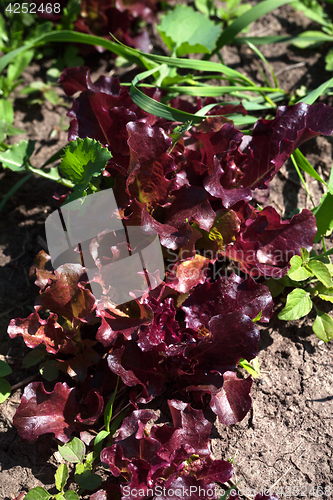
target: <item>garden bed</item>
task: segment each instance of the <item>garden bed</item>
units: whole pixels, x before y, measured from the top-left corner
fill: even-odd
[[[215,459],[233,459],[235,474],[232,481],[244,480],[238,486],[251,497],[262,489],[276,485],[273,489],[279,498],[312,498],[320,496],[325,500],[333,494],[332,418],[333,400],[332,343],[324,344],[311,332],[312,317],[286,323],[278,320],[275,314],[269,324],[261,327],[259,359],[261,374],[255,381],[252,390],[253,407],[241,423],[229,426],[220,425],[212,412],[210,421],[214,422],[212,448]],[[8,378],[13,386],[36,373],[35,367],[23,371],[21,361],[28,351],[21,339],[10,340],[6,332],[9,320],[15,317],[26,317],[31,313],[38,290],[28,276],[35,255],[42,249],[46,250],[44,223],[46,218],[58,205],[52,198],[55,190],[59,196],[67,190],[43,179],[34,179],[16,193],[3,210],[0,225],[0,288],[5,291],[0,306],[0,336],[2,358],[11,364],[14,373]],[[19,437],[12,423],[23,389],[21,385],[0,408],[1,451],[0,497],[6,500],[41,484],[48,490],[54,483],[54,474],[61,458],[57,451],[57,443],[48,435],[40,437],[36,444],[30,444]],[[282,45],[262,46],[262,51],[278,76],[280,87],[292,93],[303,84],[308,88],[315,88],[328,78],[320,51],[302,51]],[[52,154],[68,142],[66,132],[59,130],[56,139],[47,138],[65,112],[62,107],[54,108],[48,104],[25,109],[24,103],[16,109],[15,126],[28,129],[27,138],[37,140],[36,166],[40,165]],[[262,205],[269,204],[289,218],[300,208],[311,208],[307,195],[291,165],[287,163],[276,176],[270,185],[270,196]],[[295,33],[295,24],[301,31],[309,21],[289,7],[283,7],[252,25],[251,34],[285,34],[289,30]],[[320,137],[311,141],[301,150],[325,180],[331,170],[333,139]],[[223,48],[225,63],[255,79],[259,77],[257,63],[246,47]],[[91,60],[93,81],[101,74],[112,69],[112,60],[105,54]],[[13,172],[1,172],[0,194],[6,193],[16,180]],[[317,204],[323,194],[320,183],[309,178],[308,187]],[[27,83],[43,71],[41,67],[33,66],[23,75]],[[158,408],[159,402],[155,399],[153,408]],[[166,418],[162,409],[162,422]],[[333,105],[327,98],[324,103]]]

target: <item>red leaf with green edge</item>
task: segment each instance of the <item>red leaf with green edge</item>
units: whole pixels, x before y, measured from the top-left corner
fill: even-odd
[[[258,187],[264,188],[282,166],[289,156],[303,143],[314,137],[321,135],[330,136],[333,131],[333,108],[322,103],[317,103],[310,105],[303,103],[299,103],[293,106],[281,106],[277,108],[276,117],[272,120],[260,120],[254,125],[252,137],[242,152],[248,156],[240,165],[243,175],[239,185],[253,189]]]
[[[142,211],[142,230],[148,234],[158,233],[161,244],[166,247],[174,250],[185,246],[190,240],[193,234],[193,230],[189,223],[196,222],[200,228],[209,231],[215,220],[216,214],[212,208],[210,203],[207,199],[208,195],[202,187],[192,186],[184,186],[172,193],[173,199],[171,206],[166,208],[163,216],[164,222],[160,223],[154,217],[155,214],[149,214],[146,207]]]
[[[209,231],[215,220],[216,214],[212,208],[206,192],[202,187],[192,186],[184,186],[172,193],[173,199],[171,206],[166,208],[165,213],[165,222],[179,230],[190,222],[197,222],[200,228]]]
[[[220,422],[225,425],[232,425],[242,420],[250,409],[252,404],[250,393],[253,381],[251,377],[245,379],[241,379],[237,377],[236,373],[232,372],[225,372],[223,375],[224,383],[220,392],[212,395],[210,403],[209,403],[212,410],[218,417]]]
[[[204,232],[202,238],[197,242],[196,247],[199,250],[207,251],[208,256],[210,250],[212,255],[217,254],[227,245],[235,240],[240,231],[240,225],[241,221],[236,212],[232,210],[221,209],[216,211],[216,217],[212,226],[209,232]]]
[[[64,264],[55,271],[56,280],[45,288],[40,294],[39,301],[43,308],[56,312],[60,315],[69,320],[77,318],[83,321],[86,318],[92,313],[95,307],[95,299],[90,290],[86,289],[81,281],[84,270],[80,264]]]
[[[204,161],[207,165],[209,170],[209,174],[203,182],[204,187],[210,195],[221,199],[224,207],[229,208],[239,201],[244,200],[248,201],[252,198],[251,191],[247,186],[245,189],[241,183],[243,173],[240,167],[240,163],[245,156],[239,151],[244,135],[231,124],[228,123],[223,125],[221,129],[216,132],[200,132],[194,135],[202,142],[204,149]]]
[[[209,320],[207,327],[208,331],[205,339],[200,341],[196,344],[188,344],[186,348],[184,356],[193,362],[197,363],[198,367],[211,371],[216,371],[223,374],[226,371],[235,369],[242,357],[249,361],[255,357],[258,351],[259,331],[257,326],[253,323],[251,319],[240,311],[235,311],[228,314],[222,314],[214,316]]]
[[[163,129],[156,127],[152,127],[144,123],[136,122],[131,122],[126,127],[129,137],[127,142],[130,148],[130,153],[129,174],[127,178],[127,191],[140,202],[151,204],[156,203],[163,205],[167,200],[172,183],[172,181],[164,177],[177,168],[172,157],[166,154],[172,142]]]
[[[34,348],[41,344],[45,345],[47,352],[54,354],[58,352],[60,348],[65,348],[69,338],[69,330],[64,330],[61,325],[57,323],[58,316],[52,312],[46,320],[40,318],[37,312],[31,313],[31,315],[24,319],[18,318],[11,320],[8,327],[8,333],[11,339],[21,335],[25,343],[29,348]]]
[[[78,412],[78,407],[75,398],[75,389],[70,389],[66,383],[58,382],[52,392],[47,392],[41,382],[33,382],[26,387],[22,396],[20,404],[13,418],[13,423],[21,437],[31,442],[35,441],[40,435],[48,433],[53,433],[55,437],[65,444],[68,441],[72,433],[76,428],[74,421]]]
[[[272,276],[276,278],[284,277],[288,270],[291,257],[301,254],[300,250],[303,246],[310,252],[312,248],[314,236],[316,233],[316,221],[314,216],[310,210],[303,209],[301,213],[293,216],[291,220],[282,221],[280,216],[273,207],[266,207],[254,218],[247,221],[247,226],[236,239],[235,243],[226,247],[224,255],[240,264],[240,268],[254,277],[263,276]]]
[[[268,287],[257,283],[250,278],[244,279],[233,273],[227,278],[220,278],[213,283],[207,282],[196,287],[182,305],[182,309],[187,313],[185,318],[187,327],[197,330],[203,325],[207,328],[212,317],[218,314],[222,315],[234,312],[239,311],[253,319],[262,311],[261,321],[268,322],[272,315],[273,301],[270,293]]]

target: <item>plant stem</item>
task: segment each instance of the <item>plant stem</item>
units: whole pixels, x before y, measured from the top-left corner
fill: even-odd
[[[293,154],[291,154],[291,158],[297,172],[302,183],[314,207],[315,207],[315,204],[311,195],[309,191],[305,181],[301,173],[297,163],[295,159]]]
[[[325,243],[324,236],[322,236],[322,244],[324,252],[326,252],[326,247]]]
[[[12,391],[14,391],[23,386],[24,386],[33,381],[39,376],[39,373],[37,373],[33,375],[24,379],[16,384],[15,384],[11,387],[12,389]]]
[[[22,185],[33,175],[31,174],[27,174],[27,175],[20,179],[6,194],[2,200],[0,204],[0,213],[1,211],[5,205],[9,200]]]
[[[32,167],[33,166],[28,166],[28,170],[33,173],[45,178],[59,183],[71,189],[75,187],[75,184],[71,181],[67,179],[61,177],[57,178],[54,177],[49,174],[41,169]]]

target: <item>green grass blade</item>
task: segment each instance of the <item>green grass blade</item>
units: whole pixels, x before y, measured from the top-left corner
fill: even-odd
[[[327,89],[333,87],[333,78],[331,78],[325,82],[316,89],[311,92],[306,96],[298,101],[299,102],[303,102],[307,104],[312,104],[323,94],[324,94]]]
[[[132,81],[132,85],[136,86],[139,82],[147,78],[157,72],[162,70],[166,67],[163,63],[155,68],[148,70],[137,75]]]
[[[249,42],[257,46],[258,45],[270,45],[274,43],[290,43],[295,37],[287,35],[270,35],[272,36],[254,37],[249,36],[249,37],[244,36],[236,37],[233,41],[233,43],[238,45],[243,44]]]
[[[3,198],[0,204],[0,212],[1,212],[3,208],[10,199],[15,193],[28,179],[32,177],[33,174],[30,174],[30,173],[25,176],[19,179],[16,183],[6,194]]]
[[[327,34],[320,31],[305,31],[293,39],[292,42],[295,46],[301,49],[304,49],[314,45],[318,45],[322,44],[326,42],[333,42],[333,36]]]
[[[144,94],[137,86],[140,81],[163,69],[164,63],[156,68],[143,72],[136,76],[133,80],[130,89],[130,95],[134,103],[147,112],[156,116],[164,118],[172,121],[176,121],[184,123],[191,121],[195,124],[201,123],[202,119],[201,113],[193,114],[178,110],[157,101]],[[196,92],[194,95],[198,95],[198,88],[194,87]],[[173,87],[166,87],[168,90]],[[178,91],[178,87],[174,87],[177,88],[176,92]],[[185,87],[186,90],[189,87]]]
[[[227,115],[227,118],[233,121],[235,127],[238,127],[248,125],[254,125],[258,120],[258,118],[248,115],[242,116],[244,115]]]
[[[328,188],[332,195],[333,195],[333,190],[316,171],[305,157],[301,152],[299,149],[296,149],[292,155],[297,164],[300,168],[311,176],[311,177],[325,185]]]
[[[331,170],[328,183],[328,186],[333,189],[333,163],[331,169]]]
[[[243,86],[192,86],[194,87],[186,86],[176,86],[164,87],[160,87],[160,88],[169,92],[176,92],[180,94],[188,95],[193,96],[208,97],[212,97],[219,96],[226,94],[233,93],[236,91],[248,91],[261,93],[266,92],[281,92],[281,89],[276,89],[271,87]]]
[[[110,432],[109,432],[105,430],[101,430],[97,435],[94,440],[94,456],[99,459],[101,451],[102,451],[104,439],[110,435]]]
[[[110,421],[112,417],[113,410],[113,406],[117,392],[118,388],[119,381],[119,377],[118,375],[116,386],[114,391],[112,395],[105,408],[104,415],[104,422],[106,430],[109,434],[110,430]]]
[[[244,107],[247,111],[266,111],[270,109],[276,109],[275,101],[278,99],[272,99],[272,95],[268,95],[273,102],[273,105],[268,102],[267,101],[263,104],[257,102],[253,102],[251,101],[247,102],[243,100],[242,103]],[[222,105],[231,104],[236,105],[240,104],[241,100],[233,101],[226,101],[222,103]],[[281,93],[279,95],[278,93],[279,99],[277,100],[281,100],[285,98],[285,94]]]
[[[249,42],[255,45],[269,45],[275,43],[286,43],[305,44],[305,43],[313,45],[314,44],[319,44],[333,41],[333,36],[331,36],[322,32],[318,31],[319,32],[305,32],[300,35],[296,36],[275,35],[271,36],[257,37],[244,37],[246,36],[236,37],[233,43],[237,44],[244,44]]]
[[[184,123],[191,121],[195,124],[200,124],[204,116],[202,108],[198,113],[194,114],[181,111],[156,101],[142,93],[136,86],[132,85],[130,92],[132,100],[140,107],[149,113],[169,120]],[[235,126],[248,125],[253,125],[257,120],[257,118],[250,116],[232,115],[227,117],[228,118],[234,121]],[[205,112],[217,104],[214,105],[205,107]],[[199,95],[198,93],[192,95]]]
[[[190,69],[201,71],[210,71],[224,74],[228,78],[233,79],[248,83],[250,85],[254,85],[252,81],[241,73],[222,64],[208,61],[192,60],[147,54],[101,37],[75,32],[64,30],[45,34],[11,52],[0,58],[0,72],[2,72],[6,66],[22,52],[32,47],[54,42],[65,42],[80,43],[92,45],[101,46],[133,63],[150,69],[157,64],[166,64],[171,67]]]
[[[216,44],[216,48],[211,55],[213,55],[221,49],[225,44],[232,42],[235,37],[239,33],[250,24],[271,11],[277,9],[277,8],[290,2],[292,0],[264,0],[247,11],[226,28],[218,40]]]
[[[113,435],[120,426],[122,422],[126,416],[129,410],[129,408],[125,408],[124,410],[117,415],[115,416],[110,428],[110,435],[113,436]]]
[[[269,63],[265,57],[259,50],[255,45],[248,41],[246,42],[248,45],[252,50],[253,50],[264,63],[270,72],[272,76],[276,90],[278,88],[278,84],[276,76],[272,67]],[[269,87],[270,84],[265,74],[264,76],[266,81]]]
[[[200,113],[193,114],[181,111],[156,101],[143,93],[138,87],[139,82],[164,68],[164,64],[161,65],[141,73],[133,79],[130,89],[130,95],[133,101],[140,107],[149,113],[172,121],[176,121],[184,123],[191,121],[195,124],[199,124],[201,121]],[[228,93],[235,93],[235,91],[255,91],[260,93],[267,92],[281,92],[281,90],[269,87],[245,86],[206,86],[208,85],[198,86],[178,86],[160,87],[170,92],[194,96],[219,96]],[[252,119],[246,119],[244,123],[249,124],[253,123]]]
[[[33,47],[46,44],[52,42],[60,42],[81,43],[90,45],[101,46],[112,52],[125,58],[129,61],[140,66],[147,67],[152,67],[146,64],[148,62],[145,57],[145,54],[110,40],[100,37],[72,31],[68,30],[64,30],[44,34],[22,46],[8,53],[0,59],[0,74],[7,65],[21,53]]]
[[[147,96],[143,93],[133,84],[130,89],[130,95],[134,103],[147,112],[156,116],[170,120],[184,123],[192,120],[194,124],[198,124],[202,122],[202,117],[189,113],[182,111],[176,109],[161,103]]]
[[[331,249],[322,253],[322,254],[311,257],[310,256],[310,260],[316,259],[317,260],[321,259],[322,258],[333,254],[333,248],[331,248]]]
[[[313,205],[314,207],[315,205],[315,204],[311,195],[309,191],[305,180],[300,171],[298,163],[297,163],[295,154],[292,154],[291,157],[291,159],[302,183],[306,191],[306,192],[310,199]],[[311,168],[313,167],[310,164]],[[297,151],[293,152],[295,153]]]
[[[252,125],[257,122],[258,118],[248,115],[244,115],[239,114],[235,115],[227,115],[227,118],[233,121],[235,126]],[[215,106],[219,105],[223,106],[224,105],[231,104],[236,105],[240,104],[240,101],[235,101],[233,102],[219,102],[207,105],[200,109],[196,114],[198,116],[206,116],[207,112],[214,108]],[[259,110],[263,109],[267,110],[268,106],[262,106],[258,108]],[[246,102],[243,108],[247,109]]]
[[[296,149],[293,154],[298,165],[307,173],[312,177],[320,182],[325,183],[325,182],[312,166],[304,156],[299,149]]]
[[[185,59],[162,56],[147,54],[137,51],[140,56],[143,56],[147,59],[156,63],[162,64],[166,64],[167,66],[202,71],[209,71],[221,73],[229,78],[241,81],[246,82],[250,85],[254,85],[254,83],[248,78],[239,72],[228,67],[220,63],[208,61],[189,59]]]

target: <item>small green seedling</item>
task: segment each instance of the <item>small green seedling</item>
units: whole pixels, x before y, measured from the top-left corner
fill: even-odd
[[[7,76],[1,75],[0,78],[0,82],[1,96],[6,99],[9,97],[9,96],[15,89],[23,80],[20,77],[25,69],[30,63],[32,59],[34,54],[34,50],[28,50],[18,55],[13,62],[8,65],[7,72]]]
[[[196,9],[207,16],[212,17],[217,17],[223,21],[228,26],[231,22],[239,17],[250,9],[251,9],[251,5],[248,3],[243,3],[242,0],[226,0],[225,7],[215,7],[213,0],[195,0],[195,5]],[[243,32],[248,31],[247,27]]]
[[[24,498],[27,500],[48,500],[52,499],[55,500],[79,500],[79,496],[75,491],[71,490],[64,491],[66,484],[69,477],[69,473],[68,468],[66,464],[60,464],[55,474],[55,486],[59,493],[53,495],[48,492],[45,488],[41,487],[37,487],[32,489],[28,492]]]
[[[306,249],[302,248],[302,256],[294,255],[290,262],[291,266],[286,276],[278,281],[281,286],[280,290],[274,289],[272,286],[274,280],[270,279],[267,283],[271,290],[273,295],[281,293],[286,286],[295,288],[288,294],[285,307],[281,311],[278,316],[280,320],[291,321],[297,320],[309,314],[313,307],[316,313],[316,318],[312,326],[314,332],[320,340],[327,342],[333,339],[333,318],[328,314],[322,311],[318,306],[319,299],[328,302],[333,302],[333,266],[331,263],[323,262],[322,257],[315,255],[311,257]]]
[[[245,369],[249,374],[255,378],[261,377],[260,376],[260,370],[258,357],[256,357],[250,362],[242,358],[239,362],[239,366]]]
[[[164,15],[160,24],[158,30],[164,42],[169,49],[172,55],[178,57],[192,53],[209,54],[215,48],[215,44],[223,28],[217,25],[206,16],[196,11],[191,7],[183,5],[178,5],[174,10]]]
[[[71,463],[76,464],[74,477],[76,483],[80,486],[80,491],[87,490],[95,490],[102,483],[102,478],[98,475],[94,473],[93,463],[94,459],[94,454],[91,452],[86,455],[86,445],[78,438],[74,437],[66,444],[57,448],[64,459]]]
[[[328,12],[326,12],[323,6],[316,0],[299,0],[291,2],[291,6],[305,15],[312,21],[320,25],[322,31],[317,30],[305,31],[298,35],[293,42],[293,45],[301,49],[306,49],[310,47],[315,48],[326,43],[333,43],[333,25],[331,17]],[[329,50],[325,57],[325,62],[326,64],[325,69],[328,71],[333,71],[333,50]]]
[[[259,361],[258,357],[253,358],[250,363],[246,359],[242,358],[241,358],[239,362],[239,366],[245,369],[249,374],[255,378],[261,377],[260,376],[260,370]],[[257,323],[256,322],[260,321],[262,315],[262,311],[260,311],[256,318],[253,319],[253,322]]]
[[[0,203],[0,212],[5,204],[21,185],[34,174],[38,175],[73,189],[73,191],[66,200],[68,202],[91,193],[96,190],[97,177],[102,173],[106,166],[107,162],[111,157],[111,153],[99,143],[95,140],[87,138],[70,142],[66,147],[61,149],[46,162],[41,169],[34,168],[31,164],[30,159],[34,151],[35,141],[29,140],[23,140],[11,146],[7,147],[6,151],[0,153],[0,162],[4,168],[8,168],[13,171],[20,172],[28,174],[19,180],[7,194]],[[60,159],[63,159],[58,167],[53,167],[46,170],[43,168]]]

